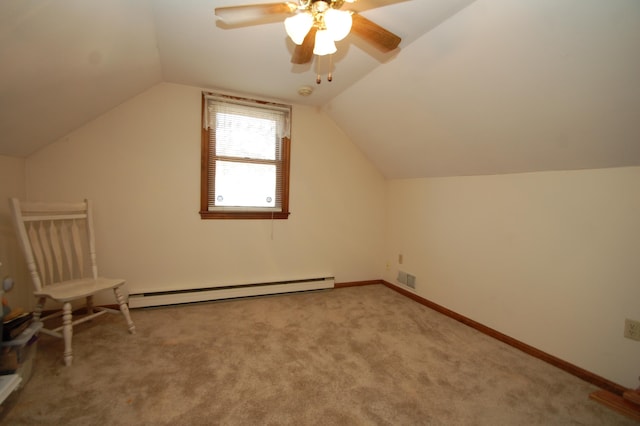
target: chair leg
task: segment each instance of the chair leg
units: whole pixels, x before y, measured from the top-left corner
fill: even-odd
[[[73,332],[72,323],[72,308],[70,302],[65,302],[63,306],[63,333],[65,349],[64,352],[64,361],[66,366],[71,366],[72,362],[72,336]]]
[[[44,305],[45,305],[46,299],[45,297],[38,297],[37,300],[33,315],[33,321],[38,322],[36,321],[40,321],[41,316]]]
[[[131,319],[129,309],[124,297],[122,293],[118,287],[113,289],[117,301],[120,307],[120,310],[126,321],[128,326],[129,331],[131,334],[135,334],[135,326]]]

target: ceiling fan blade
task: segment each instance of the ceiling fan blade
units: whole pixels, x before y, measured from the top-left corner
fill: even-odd
[[[292,3],[269,3],[267,4],[260,4],[222,7],[215,8],[215,15],[221,18],[226,24],[234,24],[261,19],[273,15],[290,15],[295,11],[296,5]]]
[[[346,3],[342,8],[350,10],[354,12],[360,12],[394,4],[409,1],[407,0],[360,0],[352,3]]]
[[[353,22],[352,31],[371,43],[384,52],[388,52],[397,48],[401,40],[401,38],[357,13],[352,14]]]
[[[296,45],[291,61],[292,63],[297,64],[305,64],[311,61],[313,56],[313,52],[315,45],[315,36],[317,31],[317,27],[312,27],[308,33],[305,37],[301,45]]]

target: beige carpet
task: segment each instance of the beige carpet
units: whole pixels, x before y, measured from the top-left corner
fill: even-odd
[[[636,423],[588,399],[594,387],[562,371],[424,307],[382,285],[373,285],[320,292],[132,311],[139,334],[129,335],[123,319],[110,315],[80,326],[74,337],[74,365],[66,369],[62,363],[62,341],[45,336],[40,339],[35,367],[30,382],[4,405],[0,420],[7,425],[416,425],[628,425]]]

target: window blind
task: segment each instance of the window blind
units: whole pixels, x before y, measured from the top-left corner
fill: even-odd
[[[283,211],[283,175],[285,171],[283,164],[283,140],[289,136],[289,107],[272,104],[253,103],[249,101],[223,97],[209,96],[206,103],[206,122],[208,127],[210,160],[209,164],[208,211],[266,211],[279,212]]]

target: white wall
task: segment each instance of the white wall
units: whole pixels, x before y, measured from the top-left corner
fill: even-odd
[[[33,200],[72,200],[86,197],[94,200],[98,258],[101,274],[127,278],[129,291],[180,289],[334,275],[338,282],[378,279],[381,275],[385,199],[385,180],[326,115],[308,107],[294,106],[293,113],[290,205],[291,217],[287,220],[201,220],[199,215],[200,171],[200,127],[201,89],[163,83],[128,101],[28,158],[26,164],[27,196]]]
[[[391,265],[384,278],[395,283],[398,267],[417,276],[417,294],[508,335],[622,385],[635,388],[640,370],[640,343],[623,338],[624,318],[640,319],[640,167],[626,168],[488,176],[395,180],[388,183],[389,213],[387,227],[386,259]],[[397,264],[400,252],[404,257],[402,266]]]
[[[20,158],[0,156],[0,264],[0,277],[11,276],[15,282],[14,289],[5,295],[9,304],[13,308],[21,307],[27,310],[31,308],[32,300],[30,296],[31,284],[27,279],[26,267],[17,244],[16,234],[11,221],[8,203],[9,197],[16,197],[20,198],[25,196],[25,160]]]
[[[200,170],[200,88],[163,83],[132,99],[26,159],[26,196],[33,200],[72,200],[85,197],[95,200],[98,255],[103,274],[127,278],[130,291],[175,289],[245,283],[335,274],[338,282],[383,278],[395,283],[398,253],[404,256],[403,270],[417,275],[417,294],[558,357],[628,387],[636,387],[640,366],[640,343],[622,338],[624,318],[640,319],[640,261],[640,168],[629,168],[489,176],[385,181],[328,116],[310,107],[293,106],[291,192],[291,218],[283,221],[258,221],[200,220],[198,213]]]

